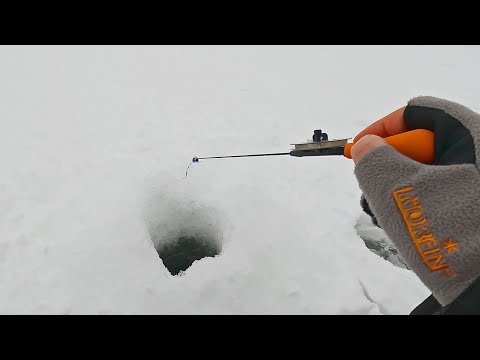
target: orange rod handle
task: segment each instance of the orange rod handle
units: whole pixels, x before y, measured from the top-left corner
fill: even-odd
[[[412,159],[425,164],[432,164],[434,160],[434,134],[432,131],[424,129],[418,129],[410,131],[384,138],[388,144],[394,147],[398,151],[404,155]],[[344,149],[344,156],[351,159],[351,149],[355,143],[348,143]]]

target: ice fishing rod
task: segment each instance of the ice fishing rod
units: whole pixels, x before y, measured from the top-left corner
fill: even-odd
[[[312,139],[306,142],[293,144],[294,148],[290,152],[256,154],[236,155],[201,157],[194,157],[191,163],[197,163],[201,160],[251,157],[272,156],[283,156],[288,155],[296,157],[315,156],[343,156],[352,160],[351,149],[354,144],[347,141],[350,139],[329,140],[328,135],[320,130],[315,130]],[[424,129],[417,129],[388,137],[383,139],[398,151],[404,155],[424,164],[431,164],[434,159],[434,135],[432,131]]]

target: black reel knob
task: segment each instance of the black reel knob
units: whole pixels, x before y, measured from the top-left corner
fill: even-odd
[[[328,141],[328,136],[327,134],[322,132],[322,130],[314,130],[313,138],[312,138],[314,142],[327,141]]]

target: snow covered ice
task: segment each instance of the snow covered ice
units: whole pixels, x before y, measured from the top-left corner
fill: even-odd
[[[366,247],[362,235],[385,240],[385,235],[368,223],[359,204],[361,194],[353,173],[354,162],[342,157],[280,157],[207,160],[191,166],[187,179],[182,179],[192,157],[290,151],[292,143],[305,141],[318,128],[333,138],[351,138],[372,122],[398,108],[416,95],[432,95],[456,101],[480,112],[480,82],[474,81],[480,59],[479,46],[0,46],[0,314],[407,314],[430,294],[414,274],[399,262],[386,260]],[[220,255],[196,261],[183,273],[172,277],[157,254],[154,242],[192,232],[206,234],[221,247]]]

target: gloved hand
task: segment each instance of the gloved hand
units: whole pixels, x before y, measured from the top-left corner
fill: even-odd
[[[480,274],[480,174],[478,169],[480,156],[480,115],[461,105],[445,100],[432,97],[418,97],[411,100],[408,105],[377,121],[357,136],[352,151],[352,157],[355,162],[355,174],[365,199],[365,203],[380,226],[392,240],[401,255],[442,306],[448,305],[473,283]],[[433,165],[426,165],[415,161],[401,154],[381,138],[420,128],[435,131],[435,159]]]

